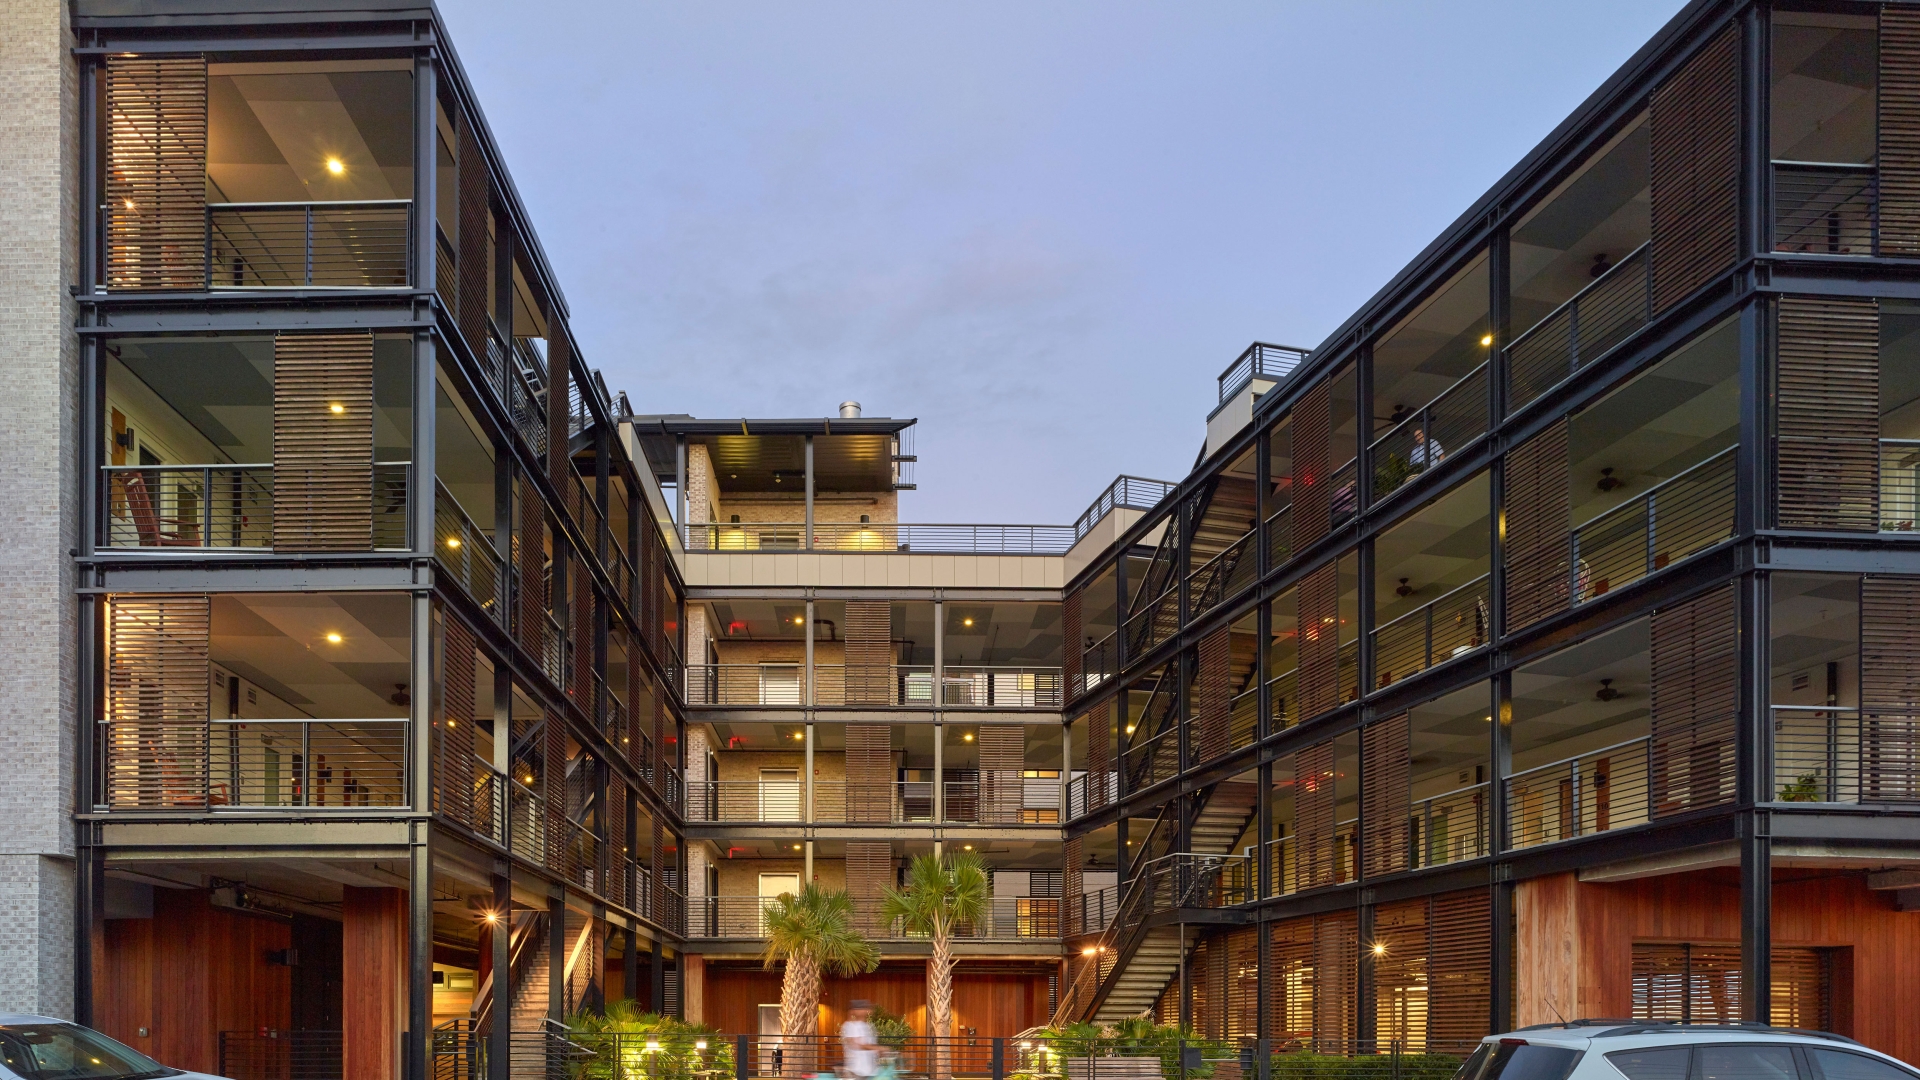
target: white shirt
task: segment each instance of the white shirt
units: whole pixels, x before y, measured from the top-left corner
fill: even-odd
[[[845,1061],[848,1070],[857,1076],[873,1076],[878,1070],[877,1052],[862,1047],[876,1043],[875,1030],[869,1022],[857,1020],[848,1020],[843,1025],[841,1031]]]

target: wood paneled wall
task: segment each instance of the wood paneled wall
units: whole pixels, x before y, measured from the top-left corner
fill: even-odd
[[[343,983],[349,989],[342,1004],[343,1060],[345,1075],[373,1079],[400,1076],[399,1038],[404,1022],[407,959],[407,904],[405,891],[393,888],[364,888],[347,886],[343,895]]]
[[[175,1068],[216,1073],[219,1069],[219,1032],[291,1027],[291,968],[268,964],[267,953],[291,946],[291,925],[285,921],[213,908],[205,891],[155,889],[153,919],[110,920],[106,923],[105,950],[95,1004],[96,1025],[101,1031]]]
[[[962,962],[954,977],[954,1022],[956,1031],[972,1027],[981,1039],[1010,1036],[1047,1021],[1049,965],[1042,963],[995,964]],[[853,999],[866,999],[904,1018],[916,1033],[925,1033],[926,971],[924,964],[887,963],[874,972],[851,979],[827,979],[823,990],[822,1033],[837,1032]],[[705,1022],[729,1034],[758,1032],[757,1005],[779,1002],[781,972],[753,966],[707,963],[704,972],[704,998],[700,1007]]]
[[[1738,873],[1731,869],[1711,869],[1618,883],[1581,883],[1570,873],[1523,881],[1516,887],[1517,1025],[1555,1021],[1555,1007],[1564,1016],[1630,1016],[1632,946],[1635,941],[1735,942],[1740,938]],[[1909,1061],[1920,1055],[1920,1014],[1901,1004],[1920,992],[1920,913],[1897,912],[1890,893],[1868,890],[1862,875],[1805,868],[1775,871],[1772,938],[1776,947],[1851,947],[1854,982],[1851,996],[1836,990],[1836,998],[1852,997],[1852,1030],[1838,1032]]]

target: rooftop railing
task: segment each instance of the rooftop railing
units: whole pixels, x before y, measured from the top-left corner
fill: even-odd
[[[1077,519],[1073,527],[1073,535],[1076,540],[1083,536],[1108,514],[1117,509],[1151,510],[1178,487],[1176,483],[1124,475],[1119,475]]]
[[[687,551],[729,553],[807,552],[822,554],[957,554],[1058,555],[1070,549],[1076,535],[1068,526],[869,523],[815,523],[811,548],[807,546],[806,525],[796,522],[730,522],[682,526],[682,539]]]
[[[1218,402],[1224,402],[1258,377],[1277,381],[1286,377],[1309,357],[1309,349],[1254,342],[1218,377]]]

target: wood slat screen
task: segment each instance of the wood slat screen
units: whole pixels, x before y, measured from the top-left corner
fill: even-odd
[[[207,595],[159,595],[119,594],[110,599],[107,623],[107,694],[106,802],[116,810],[203,807],[209,803],[210,679],[209,649],[211,602]]]
[[[1304,721],[1339,705],[1338,567],[1334,561],[1306,575],[1299,584],[1298,653],[1300,711],[1298,719]]]
[[[1221,937],[1209,937],[1196,943],[1188,958],[1188,980],[1191,997],[1192,1030],[1202,1038],[1219,1039],[1224,1018],[1221,1004],[1225,995],[1225,953]],[[1169,982],[1168,990],[1178,993],[1179,981],[1177,976]]]
[[[1920,255],[1920,10],[1901,4],[1880,4],[1877,144],[1878,250],[1881,255],[1908,256]]]
[[[1356,992],[1358,985],[1358,925],[1356,912],[1348,911],[1316,916],[1314,931],[1315,974],[1314,1041],[1323,1048],[1348,1047],[1356,1036]]]
[[[476,823],[476,797],[484,794],[476,789],[475,750],[475,715],[476,643],[473,633],[451,612],[443,614],[442,669],[442,717],[439,725],[435,782],[435,804],[440,813],[470,828]]]
[[[1303,890],[1334,884],[1339,880],[1340,853],[1336,847],[1335,829],[1336,805],[1335,748],[1331,741],[1302,748],[1294,756],[1295,796],[1295,823],[1300,885]]]
[[[373,488],[374,434],[373,337],[371,331],[332,333],[283,333],[275,336],[273,404],[273,535],[275,551],[296,552],[369,551],[373,545]]]
[[[1631,972],[1632,1018],[1638,1020],[1702,1023],[1731,1023],[1740,1020],[1741,961],[1739,944],[1647,943],[1635,942],[1632,947]]]
[[[1738,634],[1735,591],[1730,583],[1691,601],[1656,610],[1651,617],[1651,682],[1649,768],[1653,816],[1666,816],[1728,803],[1735,797],[1735,736],[1738,711]]]
[[[151,290],[206,289],[206,176],[208,125],[207,65],[204,56],[154,57],[109,55],[106,59],[107,161],[104,196],[108,208],[106,284],[111,288]]]
[[[1653,309],[1661,312],[1733,266],[1739,253],[1740,105],[1739,27],[1732,24],[1715,37],[1652,94],[1650,114],[1651,152],[1651,244]]]
[[[457,196],[456,223],[457,326],[478,359],[486,361],[491,352],[488,322],[492,284],[492,228],[491,181],[478,136],[470,117],[458,116],[456,175]]]
[[[1198,647],[1192,704],[1195,729],[1194,746],[1197,752],[1196,764],[1209,762],[1225,755],[1230,750],[1229,721],[1233,690],[1232,632],[1230,626],[1222,626],[1203,638]]]
[[[1861,800],[1905,802],[1920,800],[1920,578],[1870,575],[1863,580],[1861,616],[1862,642],[1862,705],[1860,761]]]
[[[1254,1039],[1258,1034],[1258,985],[1260,973],[1257,929],[1252,926],[1232,931],[1225,937],[1226,1012],[1223,1038],[1233,1040]]]
[[[1110,698],[1085,713],[1086,724],[1088,781],[1087,810],[1106,806],[1109,792],[1108,774],[1113,768],[1112,748],[1113,738],[1113,712],[1115,699]]]
[[[1083,593],[1077,590],[1065,596],[1062,603],[1063,652],[1062,657],[1065,699],[1072,699],[1082,691],[1084,652],[1082,621]]]
[[[627,814],[628,792],[624,782],[616,775],[609,777],[606,787],[605,820],[605,861],[607,872],[603,895],[613,903],[625,905],[632,903],[627,894],[628,876],[626,862],[630,852],[627,842]]]
[[[1372,940],[1364,944],[1371,954],[1376,1036],[1383,1044],[1397,1042],[1410,1051],[1424,1050],[1431,1006],[1429,976],[1429,899],[1422,898],[1380,905],[1374,909]]]
[[[1370,877],[1408,870],[1411,837],[1410,740],[1410,716],[1404,713],[1366,726],[1361,732],[1362,790],[1362,844],[1364,873]]]
[[[1085,859],[1084,854],[1084,841],[1082,836],[1074,836],[1064,841],[1062,848],[1062,904],[1065,912],[1062,921],[1062,936],[1069,938],[1087,931],[1082,916],[1082,899],[1085,895],[1084,876]]]
[[[1430,898],[1428,1043],[1431,1049],[1449,1049],[1490,1035],[1492,1000],[1492,925],[1490,892],[1484,887],[1437,895]]]
[[[1569,608],[1569,564],[1570,494],[1566,419],[1562,419],[1507,454],[1505,461],[1505,541],[1504,546],[1506,630],[1516,631]]]
[[[578,707],[590,718],[598,719],[594,680],[594,617],[595,591],[583,559],[571,558],[569,584],[570,588],[569,609],[572,645],[571,692]]]
[[[847,724],[845,730],[846,814],[849,822],[888,822],[891,817],[894,770],[892,762],[891,726],[882,724]]]
[[[1777,310],[1777,430],[1776,475],[1779,526],[1789,528],[1877,531],[1880,526],[1879,489],[1880,425],[1878,301],[1868,298],[1781,296]]]
[[[565,876],[568,849],[565,814],[567,801],[568,743],[563,716],[548,710],[543,729],[543,769],[542,786],[543,816],[546,839],[546,867]]]
[[[979,786],[979,821],[983,824],[1019,824],[1024,801],[1025,729],[1023,725],[982,725],[977,731]]]
[[[1330,461],[1331,415],[1330,382],[1324,380],[1305,394],[1292,411],[1294,422],[1293,449],[1292,552],[1298,553],[1327,533],[1330,527]]]
[[[891,604],[883,600],[850,600],[845,603],[845,703],[849,705],[887,705],[891,701],[893,652],[891,636]]]
[[[1315,952],[1312,916],[1276,921],[1270,925],[1268,1021],[1269,1037],[1276,1049],[1293,1047],[1312,1042],[1314,1027]]]
[[[872,936],[882,931],[879,914],[884,889],[894,884],[893,853],[889,842],[883,841],[847,841],[845,848],[845,875],[848,894],[853,903],[855,925]]]
[[[517,477],[518,527],[513,538],[517,575],[516,635],[520,645],[535,657],[542,656],[547,625],[546,534],[547,521],[539,490],[528,477],[523,474]]]
[[[548,433],[548,479],[563,502],[570,502],[574,492],[571,461],[572,447],[570,405],[570,387],[573,376],[570,353],[570,340],[565,333],[563,324],[555,319],[548,339],[547,360],[547,383],[544,390]],[[583,520],[579,510],[575,507],[571,513],[577,525]]]

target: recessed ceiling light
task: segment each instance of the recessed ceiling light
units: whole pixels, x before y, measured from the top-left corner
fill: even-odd
[[[970,742],[974,740],[974,734],[969,732],[962,735],[963,741]]]
[[[962,621],[963,627],[972,627],[974,620],[970,617],[965,617]]]
[[[329,632],[324,636],[329,643],[337,644],[341,643],[343,639],[341,634],[337,632]]]
[[[325,160],[325,166],[328,172],[335,176],[342,176],[346,170],[344,163],[338,158],[331,157]]]

